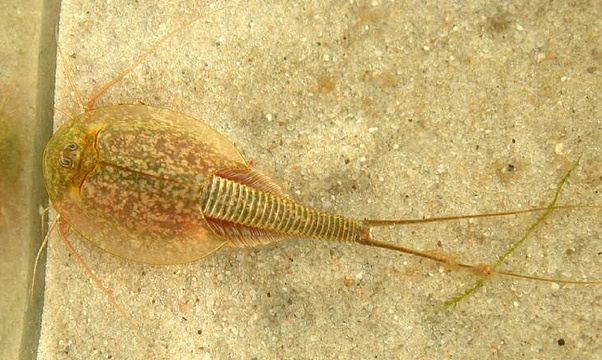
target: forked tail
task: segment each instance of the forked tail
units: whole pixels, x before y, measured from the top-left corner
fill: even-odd
[[[363,244],[402,252],[436,261],[454,268],[467,270],[479,275],[484,278],[497,274],[520,278],[561,283],[584,284],[602,284],[602,280],[590,281],[580,281],[568,279],[558,279],[538,277],[510,272],[497,269],[518,247],[522,245],[538,225],[550,214],[555,210],[588,209],[602,209],[601,205],[557,205],[558,198],[565,183],[578,165],[578,160],[559,182],[552,200],[548,206],[530,209],[480,214],[461,215],[420,219],[378,220],[366,220],[362,222],[363,227],[360,233],[358,242]],[[372,227],[402,225],[455,220],[505,216],[522,214],[531,212],[542,212],[538,219],[532,223],[521,238],[513,243],[505,253],[498,257],[497,261],[491,265],[472,265],[459,262],[448,256],[432,252],[425,252],[407,248],[399,245],[374,239],[371,233]],[[452,300],[449,304],[454,304],[483,285],[481,280],[476,286]]]

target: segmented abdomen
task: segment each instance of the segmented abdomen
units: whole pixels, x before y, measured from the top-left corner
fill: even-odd
[[[229,224],[266,231],[287,236],[299,236],[338,241],[357,241],[360,225],[358,221],[322,212],[295,202],[287,198],[268,193],[240,183],[217,176],[212,176],[204,190],[202,208],[205,218],[209,220],[213,219]]]

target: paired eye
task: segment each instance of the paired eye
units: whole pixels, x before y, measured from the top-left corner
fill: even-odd
[[[71,167],[73,163],[71,159],[61,155],[58,160],[58,164],[62,167],[66,168],[70,168]]]
[[[67,143],[64,147],[58,159],[58,164],[62,167],[66,168],[70,168],[73,164],[73,163],[72,159],[68,156],[66,156],[65,152],[72,152],[78,149],[78,148],[77,144],[73,143]]]
[[[64,150],[70,151],[74,151],[77,150],[78,146],[74,143],[69,143],[65,145]]]

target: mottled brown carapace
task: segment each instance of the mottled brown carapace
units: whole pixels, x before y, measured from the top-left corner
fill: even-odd
[[[224,168],[244,170],[249,168],[234,146],[220,134],[198,121],[181,114],[155,107],[136,105],[128,105],[101,108],[79,115],[62,126],[47,144],[43,162],[45,183],[53,205],[64,220],[84,237],[104,250],[121,257],[145,263],[158,264],[184,263],[208,255],[226,244],[229,240],[216,234],[207,224],[200,209],[200,201],[205,183],[212,174]]]

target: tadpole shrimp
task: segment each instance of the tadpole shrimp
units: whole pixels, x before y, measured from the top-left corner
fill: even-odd
[[[251,167],[229,140],[203,123],[181,113],[147,105],[116,105],[96,108],[95,103],[100,96],[135,68],[164,41],[181,32],[180,27],[163,37],[132,66],[97,91],[83,106],[86,111],[63,124],[47,145],[44,157],[44,177],[52,204],[59,216],[60,237],[66,241],[66,229],[71,228],[98,247],[122,258],[148,264],[174,265],[196,261],[226,247],[242,247],[262,245],[289,238],[313,238],[356,243],[398,251],[429,259],[454,269],[467,269],[483,279],[496,274],[506,276],[558,282],[599,284],[599,281],[584,281],[556,278],[550,279],[498,269],[498,265],[476,265],[463,262],[441,253],[416,250],[395,243],[378,240],[372,234],[372,227],[513,215],[538,211],[544,214],[535,224],[539,223],[549,212],[600,208],[595,205],[557,205],[557,195],[543,207],[495,213],[401,220],[365,220],[331,214],[296,202],[263,174]],[[559,181],[557,194],[575,168],[574,166]]]

